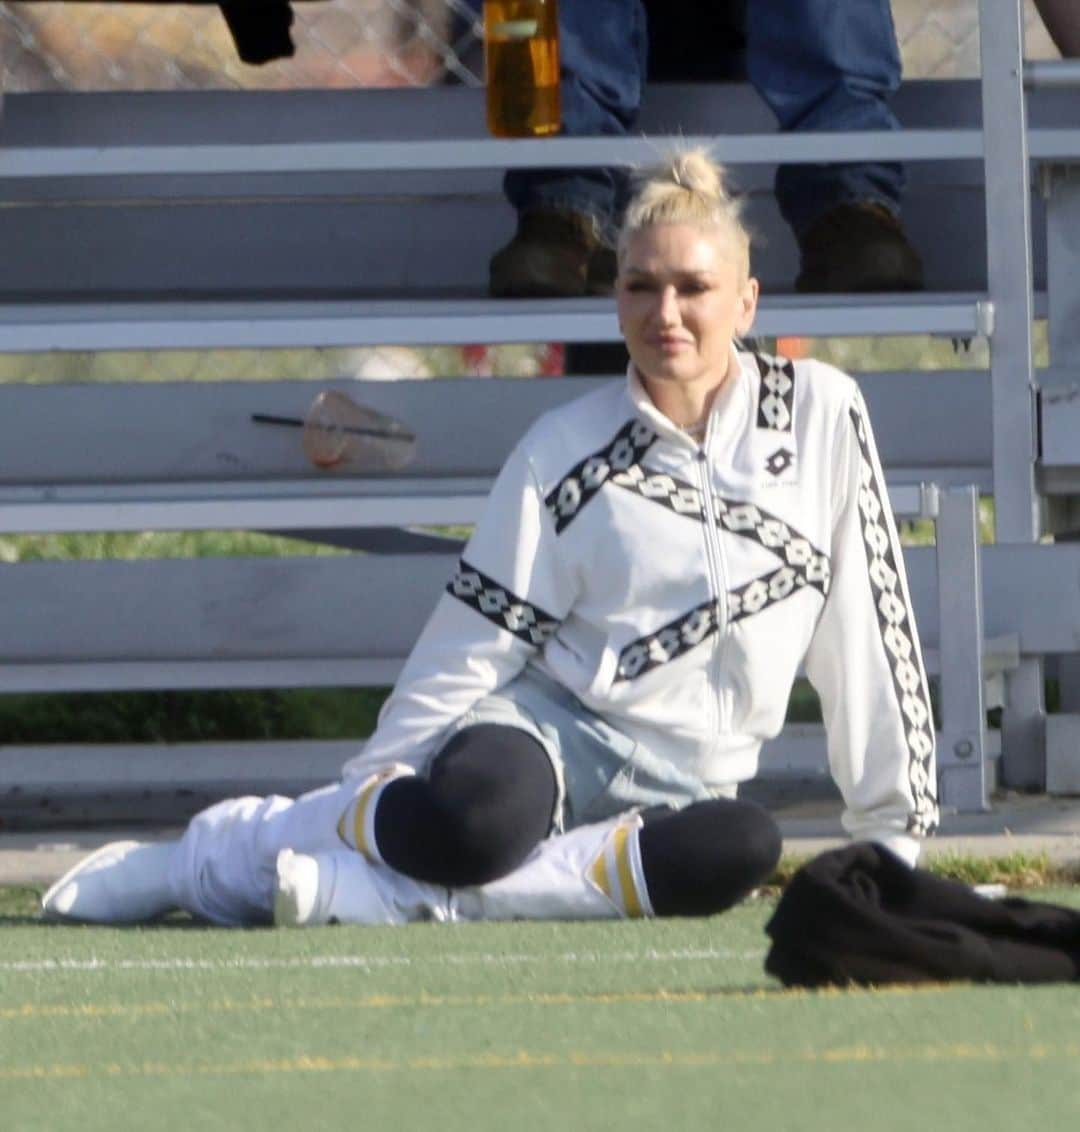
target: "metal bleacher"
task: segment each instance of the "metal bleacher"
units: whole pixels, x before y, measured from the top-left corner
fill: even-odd
[[[1080,647],[1080,544],[1046,542],[1047,529],[1069,526],[1080,483],[1080,372],[1069,366],[1080,344],[1080,64],[1024,64],[1018,0],[980,0],[982,80],[905,83],[894,102],[905,129],[894,133],[780,134],[752,90],[739,86],[658,87],[648,93],[640,138],[489,139],[484,132],[480,91],[464,89],[126,94],[7,95],[0,128],[0,352],[616,341],[619,332],[610,300],[491,301],[484,293],[487,258],[513,228],[499,182],[506,167],[622,165],[653,159],[666,138],[709,144],[748,195],[750,225],[764,236],[754,261],[764,292],[757,335],[927,335],[989,342],[990,369],[861,373],[896,513],[935,520],[937,548],[910,548],[906,559],[929,668],[941,680],[939,763],[946,806],[985,809],[994,783],[1080,791],[1080,708],[1074,671]],[[314,394],[311,381],[0,385],[0,532],[255,529],[333,536],[366,553],[337,558],[25,563],[1,566],[0,692],[389,684],[449,573],[457,543],[414,528],[472,522],[498,464],[537,412],[584,391],[588,381],[533,379],[370,382],[322,382],[409,423],[418,434],[418,460],[396,476],[315,472],[288,431],[251,428],[251,412],[302,414]],[[770,186],[777,162],[902,159],[910,171],[904,218],[925,259],[930,290],[914,296],[807,296],[784,293],[796,271],[794,244],[778,218]],[[301,789],[332,777],[352,742],[138,749],[0,748],[0,798],[124,796]],[[765,752],[764,773],[823,773],[821,729],[793,727]],[[978,495],[995,497],[996,543],[978,547]],[[1035,372],[1032,322],[1048,318],[1051,367]],[[1047,666],[1060,677],[1063,712],[1048,718],[1042,696]],[[1003,708],[1001,734],[987,730],[987,707]]]

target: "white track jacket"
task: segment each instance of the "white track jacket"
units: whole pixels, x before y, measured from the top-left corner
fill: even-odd
[[[937,824],[934,731],[926,680],[897,537],[863,399],[853,379],[826,364],[742,353],[715,400],[701,446],[657,411],[634,372],[540,417],[510,455],[460,562],[381,713],[377,730],[347,773],[366,772],[389,761],[423,764],[451,725],[479,699],[509,682],[527,663],[539,667],[629,736],[715,787],[730,787],[755,775],[761,743],[780,732],[796,671],[803,665],[822,702],[831,772],[845,800],[844,827],[855,837],[879,841],[914,864],[920,839]]]

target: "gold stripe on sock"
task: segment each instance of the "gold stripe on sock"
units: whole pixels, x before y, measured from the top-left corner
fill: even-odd
[[[375,775],[367,782],[351,804],[353,809],[352,828],[352,842],[347,835],[349,806],[343,813],[337,825],[337,832],[340,838],[345,844],[370,858],[371,854],[365,833],[367,813],[377,788],[386,780],[384,775]]]
[[[366,856],[371,857],[366,835],[366,817],[377,788],[382,783],[382,776],[378,776],[365,788],[357,799],[355,805],[353,825],[353,833],[355,848]]]
[[[642,918],[645,913],[637,891],[630,860],[629,838],[631,830],[629,825],[625,824],[618,827],[614,834],[614,851],[622,896],[623,909],[629,918]]]

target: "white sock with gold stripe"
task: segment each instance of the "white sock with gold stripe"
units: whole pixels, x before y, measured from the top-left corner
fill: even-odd
[[[455,917],[464,920],[563,919],[567,920],[637,918],[653,915],[641,862],[638,835],[642,823],[639,814],[629,814],[574,830],[542,841],[519,869],[495,881],[479,887],[453,890]]]
[[[362,782],[338,822],[337,829],[338,834],[344,844],[361,853],[370,861],[381,864],[385,863],[378,852],[374,831],[374,821],[378,800],[382,792],[390,783],[403,776],[415,775],[415,769],[405,764],[393,764],[369,776]]]

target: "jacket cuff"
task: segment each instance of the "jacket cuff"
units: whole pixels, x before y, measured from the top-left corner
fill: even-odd
[[[922,839],[894,830],[882,830],[874,832],[867,832],[860,835],[860,839],[872,841],[890,851],[911,868],[915,868],[919,861],[922,845]]]

